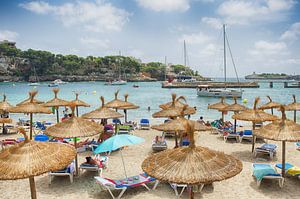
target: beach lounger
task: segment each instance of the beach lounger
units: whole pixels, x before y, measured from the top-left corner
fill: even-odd
[[[48,173],[49,179],[49,184],[51,184],[52,180],[53,177],[56,176],[69,176],[71,184],[72,182],[73,184],[73,180],[75,171],[75,163],[73,162],[64,169],[56,171],[52,171]]]
[[[145,184],[154,181],[155,179],[148,176],[144,174],[140,174],[140,175],[129,177],[125,179],[119,180],[114,180],[107,178],[103,178],[98,176],[94,177],[96,181],[96,183],[102,186],[108,190],[113,199],[120,199],[127,189],[129,188],[141,186],[145,187],[149,192],[150,190],[150,188]],[[112,190],[119,190],[121,191],[118,196],[114,196],[114,195],[112,192]]]
[[[140,129],[147,130],[151,129],[150,128],[150,123],[148,119],[141,119],[140,122]]]
[[[225,143],[228,139],[236,139],[237,142],[241,141],[240,140],[240,134],[238,132],[234,132],[229,130],[226,130],[223,134],[224,139]]]
[[[253,137],[253,133],[252,130],[244,130],[240,135],[240,141],[241,143],[244,139],[252,141]]]
[[[83,170],[87,171],[98,172],[98,175],[101,176],[102,176],[103,168],[107,168],[108,164],[108,157],[106,156],[98,156],[98,155],[93,158],[96,159],[97,159],[101,161],[102,167],[98,165],[95,165],[82,163],[79,168],[83,171]]]
[[[291,176],[295,176],[299,178],[300,180],[300,167],[295,166],[289,163],[285,163],[285,173]],[[282,164],[276,164],[276,168],[282,169]]]
[[[254,157],[258,156],[256,155],[259,154],[265,154],[269,155],[271,160],[273,159],[273,158],[276,154],[277,145],[273,144],[265,144],[267,143],[263,144],[262,146],[258,147],[254,150]]]
[[[126,125],[119,125],[118,128],[118,134],[129,134],[130,130],[130,126]]]
[[[164,137],[164,132],[162,136],[156,136],[152,143],[152,149],[155,153],[156,152],[162,151],[167,149],[167,143]]]
[[[121,120],[117,118],[116,118],[112,120],[112,123],[115,124],[121,124]]]
[[[253,175],[256,179],[257,183],[258,188],[259,187],[263,179],[265,179],[278,180],[280,188],[282,188],[283,187],[284,179],[281,175],[281,174],[278,173],[274,167],[269,164],[253,164]]]
[[[300,150],[300,142],[297,142],[296,144],[297,150]]]

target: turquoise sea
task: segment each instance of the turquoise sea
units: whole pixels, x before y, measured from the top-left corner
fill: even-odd
[[[220,117],[220,112],[213,110],[208,110],[207,105],[220,101],[218,98],[212,98],[198,97],[195,89],[165,89],[161,88],[161,82],[155,82],[127,83],[127,85],[117,86],[108,86],[104,85],[104,82],[73,82],[64,85],[60,85],[60,91],[57,97],[68,100],[72,100],[75,98],[74,91],[81,92],[79,99],[83,100],[91,105],[91,107],[85,108],[80,107],[79,110],[80,114],[88,112],[100,106],[100,102],[99,97],[104,95],[106,103],[114,98],[114,92],[120,89],[119,98],[124,99],[123,95],[128,92],[130,101],[140,106],[140,108],[136,110],[128,110],[128,116],[129,120],[138,120],[141,118],[151,118],[151,114],[159,110],[158,105],[167,102],[171,100],[171,93],[175,93],[179,96],[181,95],[185,96],[187,101],[190,106],[197,107],[197,113],[190,118],[197,119],[203,115],[205,120],[208,119],[212,120]],[[248,103],[244,104],[249,107],[253,107],[253,103],[256,96],[261,98],[260,104],[268,102],[266,95],[270,95],[273,100],[274,101],[285,104],[292,102],[292,94],[295,94],[298,100],[300,100],[300,95],[299,88],[283,88],[283,83],[281,82],[274,83],[274,88],[269,88],[269,82],[260,82],[260,88],[244,89],[243,98],[238,101],[242,104],[242,99],[247,99]],[[14,105],[28,97],[28,91],[32,90],[33,86],[28,86],[28,82],[20,83],[6,82],[8,83],[0,83],[0,94],[6,93],[8,102]],[[48,81],[36,87],[38,91],[37,99],[44,101],[52,99],[53,95],[52,88],[48,87]],[[55,115],[48,115],[40,114],[34,116],[34,120],[51,120],[55,121]],[[23,114],[11,114],[11,117],[15,119],[20,118],[27,118],[27,116]],[[289,118],[293,119],[293,112],[288,112],[287,114]],[[133,84],[138,84],[140,88],[133,88]],[[226,117],[229,121],[231,113],[229,113]],[[300,121],[300,112],[297,117],[297,121]],[[228,98],[227,102],[231,103],[234,101]],[[150,107],[151,111],[148,111],[148,107]],[[61,113],[64,108],[60,108]],[[276,110],[274,114],[279,114]]]

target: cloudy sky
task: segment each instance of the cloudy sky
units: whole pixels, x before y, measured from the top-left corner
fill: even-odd
[[[75,54],[82,56],[92,55],[96,56],[115,55],[121,51],[122,55],[139,57],[143,62],[156,61],[164,62],[165,55],[169,63],[183,63],[183,40],[186,41],[188,60],[188,64],[194,69],[206,76],[218,77],[222,76],[222,24],[226,24],[228,38],[234,61],[240,77],[253,72],[274,72],[294,74],[300,74],[300,1],[292,0],[196,0],[82,0],[75,1],[69,0],[46,0],[42,1],[0,0],[0,40],[6,39],[16,41],[19,48],[24,49],[32,48],[50,51],[54,53]],[[230,56],[228,56],[228,76],[235,76]]]

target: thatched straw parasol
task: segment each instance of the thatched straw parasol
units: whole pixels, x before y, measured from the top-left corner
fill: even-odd
[[[286,141],[291,142],[293,142],[300,141],[300,125],[290,120],[287,120],[286,117],[285,111],[283,106],[281,106],[280,109],[282,113],[282,117],[280,120],[276,120],[269,124],[256,131],[255,130],[255,135],[267,139],[279,141],[282,141],[282,175],[284,178],[285,172],[285,153]]]
[[[294,111],[294,121],[295,123],[297,119],[296,115],[296,111],[299,111],[300,109],[300,103],[296,102],[296,97],[297,96],[293,95],[293,101],[295,102],[286,105],[285,108],[286,111]]]
[[[190,137],[191,142],[190,145],[173,149],[168,149],[150,156],[143,161],[142,166],[143,171],[147,173],[148,175],[157,179],[157,180],[180,184],[194,185],[207,184],[217,181],[221,181],[233,177],[242,171],[242,165],[241,161],[229,155],[209,149],[205,147],[195,146],[194,133],[194,127],[192,123],[186,123],[185,127]],[[191,198],[193,198],[193,192],[191,192]]]
[[[34,176],[37,176],[47,172],[62,169],[71,162],[74,158],[76,153],[74,149],[68,145],[64,144],[47,142],[38,142],[29,140],[25,133],[24,129],[20,129],[20,133],[24,134],[25,141],[4,150],[0,154],[0,180],[13,180],[20,179],[29,178],[31,193],[31,198],[36,199],[36,191],[34,179]]]
[[[118,109],[123,109],[125,114],[125,122],[127,122],[127,110],[133,109],[137,109],[140,107],[134,104],[132,102],[131,105],[129,105],[125,107],[121,107]],[[131,102],[128,102],[128,96],[130,95],[126,94],[125,93],[124,98],[125,102],[127,102],[129,103]]]
[[[0,103],[0,113],[7,112],[9,112],[9,108],[10,109],[14,107],[9,103],[6,101],[6,96],[4,93],[3,97],[3,101],[1,102]]]
[[[167,118],[171,117],[172,118],[182,115],[182,112],[183,108],[184,107],[185,107],[184,110],[184,115],[190,115],[195,113],[196,112],[194,108],[190,107],[187,105],[183,106],[183,107],[177,107],[175,105],[176,99],[176,95],[174,92],[172,95],[172,102],[171,106],[167,107],[164,108],[166,109],[163,109],[153,114],[152,113],[152,117],[157,118],[165,117]]]
[[[234,114],[232,117],[232,118],[236,120],[250,121],[252,122],[252,126],[253,132],[255,129],[255,123],[258,123],[268,121],[273,121],[277,119],[278,119],[278,117],[264,112],[264,111],[257,109],[257,105],[259,101],[259,98],[256,98],[255,100],[253,109],[248,109],[239,113]],[[252,152],[254,151],[254,147],[256,139],[256,138],[254,135],[252,142]]]
[[[176,107],[183,108],[184,106],[185,105],[186,105],[186,100],[184,96],[179,96],[181,97],[176,98],[176,94],[174,94],[176,99],[175,100],[174,104],[175,104]],[[171,106],[172,106],[173,102],[173,98],[171,102],[170,102],[159,105],[160,108],[165,109]],[[185,103],[184,103],[180,101],[184,101]]]
[[[19,106],[23,104],[30,103],[31,102],[31,98],[30,93],[29,91],[29,97],[21,102],[15,105],[18,106]],[[35,99],[33,99],[33,103],[39,104],[43,104],[45,102]],[[30,92],[37,92],[33,90],[33,91]]]
[[[77,91],[75,94],[76,97],[75,100],[70,101],[72,102],[70,103],[75,104],[76,108],[76,112],[77,118],[79,115],[78,108],[79,106],[86,107],[90,107],[90,105],[83,101],[78,99],[79,95],[79,94]]]
[[[118,99],[118,96],[119,90],[115,92],[115,99],[109,102],[105,105],[106,107],[111,108],[119,109],[123,107],[125,107],[132,106],[133,104],[129,102],[123,101]]]
[[[7,123],[12,123],[12,119],[10,118],[0,118],[0,123],[4,124]]]
[[[208,109],[214,109],[220,111],[222,114],[222,121],[224,121],[224,111],[221,110],[228,106],[230,105],[225,102],[225,97],[222,97],[220,102],[214,104],[208,105]]]
[[[68,119],[54,125],[48,128],[44,131],[44,134],[55,137],[64,138],[74,138],[74,143],[75,149],[77,144],[76,138],[81,137],[87,137],[95,135],[100,133],[103,132],[104,128],[103,126],[95,122],[90,121],[84,119],[80,117],[76,117],[74,113],[75,106],[76,105],[71,103],[70,105],[72,110],[72,117]],[[78,165],[77,154],[75,158],[76,168],[76,172],[78,175]]]
[[[53,90],[54,94],[54,98],[50,100],[43,104],[43,106],[50,107],[54,107],[56,110],[57,119],[57,123],[59,123],[59,114],[58,110],[60,106],[68,106],[69,104],[69,102],[65,100],[60,99],[57,97],[58,91],[59,93],[59,88],[54,88]]]
[[[263,110],[267,109],[271,109],[271,113],[273,116],[273,108],[278,108],[282,105],[280,103],[274,102],[272,100],[270,96],[267,96],[267,97],[269,100],[269,102],[259,107],[259,109]]]
[[[234,101],[234,103],[225,107],[222,109],[220,110],[224,112],[227,111],[231,111],[235,113],[237,113],[241,111],[243,111],[247,109],[248,109],[248,108],[244,106],[237,103],[237,98],[235,97],[233,97]],[[234,119],[234,132],[236,132],[236,126],[237,124],[236,119]]]
[[[3,101],[1,102],[0,103],[0,114],[4,114],[9,112],[9,108],[10,109],[14,107],[9,103],[6,101],[6,96],[4,93],[3,97]],[[10,122],[5,122],[5,120],[3,120],[3,122],[0,122],[1,123],[4,125],[2,126],[3,132],[4,133],[5,131],[4,126],[5,126],[4,124],[7,123],[12,123]],[[5,119],[4,118],[1,118],[1,119]],[[6,119],[7,119],[9,118],[5,118]]]
[[[52,111],[48,108],[43,106],[36,103],[34,103],[34,98],[37,93],[37,91],[31,91],[30,93],[29,91],[30,98],[30,102],[22,104],[18,106],[11,108],[10,111],[12,113],[26,113],[30,114],[30,139],[32,139],[32,128],[33,118],[33,114],[41,113],[48,114],[52,113]]]
[[[100,99],[102,103],[101,107],[88,113],[82,115],[83,118],[90,119],[107,119],[118,118],[123,117],[123,115],[117,112],[106,107],[104,101],[104,97],[102,96],[101,95]]]

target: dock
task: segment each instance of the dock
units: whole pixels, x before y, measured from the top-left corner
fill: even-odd
[[[162,84],[162,88],[197,88],[198,86],[202,86],[206,85],[212,88],[223,88],[225,87],[225,83],[223,82],[202,81],[200,82],[171,82],[173,83],[163,82]],[[226,87],[229,88],[259,88],[259,84],[256,82],[226,82]]]

